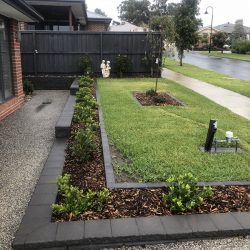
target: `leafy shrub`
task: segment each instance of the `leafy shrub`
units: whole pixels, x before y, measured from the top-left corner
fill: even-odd
[[[32,82],[26,79],[24,79],[23,82],[23,90],[26,96],[27,95],[32,95],[32,94],[34,90],[34,85],[31,83]]]
[[[87,75],[91,74],[92,68],[92,62],[88,54],[82,54],[84,55],[80,56],[80,61],[79,65],[82,72],[82,73]]]
[[[152,96],[150,97],[155,96],[157,95],[157,92],[153,89],[149,89],[151,90],[147,90],[146,93],[147,96]]]
[[[165,103],[166,102],[166,98],[162,96],[158,95],[160,96],[157,95],[153,97],[154,102],[157,103]]]
[[[59,193],[63,196],[63,203],[59,204],[53,204],[52,206],[54,213],[58,214],[67,213],[72,215],[72,217],[77,217],[82,213],[88,210],[92,209],[96,211],[101,212],[102,211],[109,196],[109,190],[105,188],[101,191],[93,191],[89,190],[85,193],[77,187],[70,185],[70,174],[65,174],[64,176],[60,176],[57,180],[57,184],[59,189]]]
[[[132,65],[132,63],[130,59],[127,55],[118,55],[116,58],[115,64],[115,68],[117,72],[118,72],[120,77],[124,76],[123,75],[123,73],[127,72],[131,69]]]
[[[95,137],[92,129],[88,128],[84,128],[86,129],[81,128],[75,131],[73,137],[74,135],[74,142],[72,146],[73,155],[78,158],[81,162],[85,162],[92,159],[95,151],[97,150],[97,147],[95,143]]]
[[[87,123],[85,122],[89,119],[93,119],[91,120],[96,121],[96,114],[94,110],[90,107],[89,106],[85,106],[79,103],[75,105],[75,111],[73,119],[74,119],[74,122],[79,123]]]
[[[196,207],[203,202],[203,200],[207,197],[211,197],[213,194],[211,187],[205,187],[201,188],[197,187],[197,178],[196,178],[190,173],[186,174],[177,176],[179,177],[172,176],[167,180],[167,184],[171,185],[167,188],[168,192],[162,194],[162,198],[164,205],[168,204],[170,205],[170,209],[171,211],[180,212],[184,212],[192,209]]]
[[[82,96],[80,100],[78,98],[78,103],[81,103],[79,104],[86,107],[90,107],[92,109],[97,109],[98,107],[98,105],[95,99],[92,95],[84,95],[86,96]]]
[[[91,78],[87,76],[81,76],[79,80],[79,88],[86,87],[91,88],[93,86],[94,82],[95,81]]]
[[[91,89],[86,87],[83,87],[79,89],[76,93],[76,102],[82,102],[80,101],[84,100],[85,97],[88,96],[92,97]]]
[[[233,53],[246,54],[248,52],[250,52],[250,41],[248,40],[239,40],[235,42],[232,45],[232,51]]]

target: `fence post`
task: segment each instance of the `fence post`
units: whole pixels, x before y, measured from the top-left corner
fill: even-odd
[[[101,60],[103,60],[103,34],[101,31],[100,36],[100,43],[101,41],[100,46],[101,46],[100,51]]]
[[[36,33],[34,32],[32,33],[33,43],[33,57],[34,67],[35,75],[37,75],[37,57],[36,53],[37,55],[36,44]]]

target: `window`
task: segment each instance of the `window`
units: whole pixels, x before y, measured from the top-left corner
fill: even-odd
[[[8,24],[6,20],[2,19],[0,19],[0,103],[11,97],[13,95],[12,76],[11,68],[10,51],[9,41]]]

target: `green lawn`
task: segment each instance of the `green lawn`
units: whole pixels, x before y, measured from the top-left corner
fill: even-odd
[[[197,176],[200,181],[245,180],[250,180],[250,121],[239,116],[186,88],[176,83],[164,79],[160,79],[159,84],[160,91],[168,91],[186,104],[186,107],[142,107],[137,104],[133,98],[131,92],[136,91],[146,91],[154,86],[154,79],[144,78],[136,79],[99,79],[99,85],[101,104],[103,109],[106,128],[110,142],[116,146],[123,155],[131,160],[133,164],[122,164],[115,166],[117,171],[124,171],[137,178],[141,181],[163,181],[171,174],[177,174],[191,172]],[[217,138],[224,138],[225,130],[239,131],[238,135],[241,139],[241,146],[245,149],[244,153],[232,154],[211,154],[203,153],[198,149],[204,143],[210,118],[214,118],[218,119],[219,128],[217,132]]]
[[[182,67],[181,67],[177,61],[168,58],[164,58],[164,67],[190,77],[209,83],[223,88],[228,89],[246,96],[250,98],[250,82],[242,80],[235,79],[229,76],[221,74],[216,72],[203,69],[193,65],[184,63]]]
[[[205,55],[219,57],[233,59],[237,60],[250,61],[250,55],[239,54],[233,53],[232,54],[222,53],[219,51],[211,51],[211,53],[207,52],[200,52]]]

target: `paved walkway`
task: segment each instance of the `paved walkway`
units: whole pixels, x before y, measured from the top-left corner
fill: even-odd
[[[162,77],[172,80],[204,96],[218,104],[227,108],[233,112],[250,120],[250,98],[244,96],[229,90],[209,84],[199,80],[194,79],[164,68],[162,73]]]
[[[34,188],[54,140],[54,128],[57,120],[63,108],[68,96],[68,91],[36,91],[34,97],[20,109],[2,121],[0,123],[0,250],[11,249],[11,243],[17,230],[34,189]],[[48,105],[42,105],[42,102],[49,100],[53,102]]]

